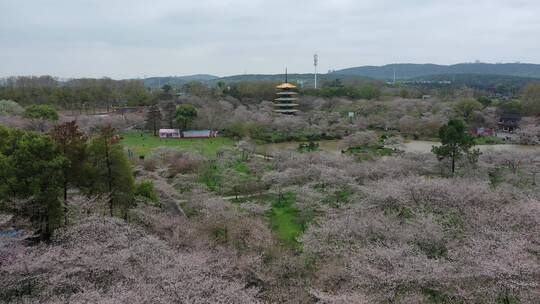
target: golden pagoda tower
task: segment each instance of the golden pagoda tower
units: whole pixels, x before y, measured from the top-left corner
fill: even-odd
[[[295,92],[296,86],[288,82],[287,77],[287,71],[286,69],[285,78],[285,82],[281,84],[276,87],[279,91],[276,93],[277,97],[274,101],[274,111],[278,113],[289,115],[294,115],[299,111],[295,108],[298,107],[297,100],[298,100],[297,95],[299,93]]]

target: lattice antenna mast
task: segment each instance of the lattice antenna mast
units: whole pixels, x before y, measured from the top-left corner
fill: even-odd
[[[317,75],[318,59],[318,55],[316,54],[315,53],[313,57],[314,63],[314,88],[317,88]]]

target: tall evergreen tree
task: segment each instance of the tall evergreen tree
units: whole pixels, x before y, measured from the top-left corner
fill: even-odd
[[[175,119],[176,111],[176,104],[172,101],[167,101],[162,104],[163,118],[164,124],[166,127],[171,129],[174,128]]]
[[[55,140],[59,153],[65,157],[67,161],[63,168],[62,177],[63,182],[64,224],[67,225],[67,218],[68,212],[67,207],[68,203],[67,198],[68,187],[80,184],[80,180],[82,176],[85,158],[85,153],[87,138],[85,134],[80,131],[75,121],[71,121],[55,126],[51,132],[51,137]]]
[[[181,126],[182,130],[186,130],[188,126],[197,116],[197,110],[193,105],[189,104],[182,104],[176,109],[176,113],[175,118],[178,125]]]
[[[63,211],[62,204],[59,198],[62,186],[62,169],[67,161],[58,152],[53,141],[50,137],[31,132],[0,127],[0,201],[6,201],[12,199],[20,199],[15,205],[11,206],[18,215],[28,217],[40,233],[42,239],[48,239],[56,228],[62,225]]]
[[[158,105],[153,105],[148,108],[146,115],[145,122],[146,122],[146,126],[145,126],[147,130],[152,130],[155,137],[156,135],[157,137],[158,132],[161,127],[161,123],[162,117],[161,112]]]
[[[473,137],[467,131],[466,125],[460,120],[450,120],[447,124],[441,127],[438,134],[442,144],[441,146],[433,146],[432,151],[437,157],[441,161],[449,157],[451,161],[451,169],[452,175],[455,173],[456,161],[460,159],[464,154],[476,156],[479,152],[476,150],[472,151],[470,150],[474,144]],[[471,160],[475,160],[476,158],[472,156]]]
[[[101,129],[100,134],[92,139],[88,145],[87,154],[88,163],[87,172],[89,183],[86,188],[90,194],[108,193],[109,197],[108,203],[110,216],[114,216],[114,208],[120,208],[126,217],[127,211],[133,202],[134,182],[131,166],[125,154],[122,146],[119,142],[119,137],[115,135],[115,131],[110,125]]]

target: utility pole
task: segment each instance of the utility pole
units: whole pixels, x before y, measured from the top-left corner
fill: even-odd
[[[315,53],[313,57],[314,63],[314,87],[316,90],[317,86],[317,73],[318,59],[318,55]]]

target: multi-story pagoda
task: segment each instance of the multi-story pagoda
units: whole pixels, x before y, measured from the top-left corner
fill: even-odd
[[[297,97],[298,93],[295,92],[296,86],[292,84],[287,82],[287,71],[285,77],[285,82],[281,84],[276,87],[279,91],[277,93],[277,97],[274,101],[274,111],[278,113],[289,115],[294,115],[299,111],[296,109],[298,106],[297,102],[298,98]]]

